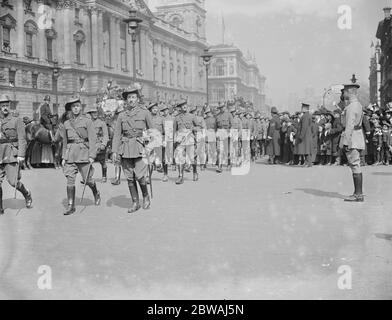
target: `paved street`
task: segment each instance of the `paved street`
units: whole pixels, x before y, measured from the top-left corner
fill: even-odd
[[[19,193],[17,201],[13,199],[13,190],[4,183],[6,215],[0,218],[0,298],[131,299],[305,299],[392,298],[392,190],[385,187],[392,182],[392,167],[368,167],[364,169],[366,202],[362,204],[346,204],[341,199],[352,192],[351,173],[347,167],[317,167],[306,169],[297,167],[269,166],[260,163],[252,166],[250,174],[243,176],[232,176],[228,171],[218,176],[213,170],[201,173],[199,183],[192,182],[190,173],[184,186],[174,185],[175,173],[171,172],[172,182],[165,184],[154,180],[154,197],[152,209],[131,216],[126,213],[129,205],[129,196],[126,183],[118,187],[98,183],[103,199],[101,208],[93,207],[91,191],[87,190],[84,206],[78,206],[78,214],[68,218],[62,215],[66,201],[65,182],[62,172],[51,169],[38,169],[23,173],[23,179],[33,191],[34,207],[31,211],[23,209],[24,201]],[[52,290],[41,290],[37,287],[38,269],[42,265],[50,266],[52,273]],[[352,269],[352,290],[338,290],[338,268],[345,265]],[[77,196],[81,195],[82,187],[78,185]],[[113,169],[110,164],[109,177],[113,177]],[[100,170],[97,166],[96,176],[100,176]]]

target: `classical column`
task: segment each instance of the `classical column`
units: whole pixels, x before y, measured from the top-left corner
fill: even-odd
[[[118,64],[117,52],[118,48],[117,37],[119,37],[119,33],[117,27],[117,21],[118,19],[112,15],[110,17],[110,66],[115,70],[117,70]]]
[[[17,34],[17,39],[15,42],[16,45],[15,50],[18,55],[18,57],[24,57],[25,55],[25,43],[24,22],[24,8],[23,1],[16,1],[16,18],[17,24],[16,28]],[[13,49],[12,46],[12,42],[11,45],[11,49]]]
[[[91,38],[91,31],[89,15],[88,10],[85,8],[81,8],[81,13],[80,11],[81,16],[81,20],[83,27],[83,31],[85,32],[86,38],[85,47],[86,45],[86,51],[85,62],[88,67],[92,67],[92,61],[91,55],[92,57]]]
[[[101,68],[102,63],[103,51],[102,32],[103,30],[102,11],[97,9],[98,8],[92,8],[91,10],[92,26],[92,38],[93,66],[98,69]]]
[[[64,31],[64,41],[63,45],[64,57],[64,63],[65,65],[69,65],[74,62],[75,58],[74,55],[74,51],[76,50],[72,50],[74,47],[72,33],[71,24],[70,26],[71,20],[71,10],[68,8],[64,8],[63,11],[63,17],[64,25],[63,23]]]

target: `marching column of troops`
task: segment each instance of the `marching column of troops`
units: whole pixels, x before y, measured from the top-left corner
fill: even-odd
[[[292,115],[287,112],[279,113],[275,107],[271,108],[271,118],[264,117],[258,112],[244,108],[235,102],[220,103],[214,113],[210,106],[198,107],[188,105],[187,101],[179,101],[172,110],[165,104],[154,102],[147,105],[142,102],[140,88],[129,88],[122,93],[123,107],[117,111],[111,133],[106,122],[99,117],[102,113],[98,104],[87,108],[83,115],[80,97],[72,97],[66,104],[59,128],[53,140],[62,140],[62,167],[67,182],[66,186],[68,205],[65,215],[75,214],[76,175],[80,172],[84,186],[82,200],[86,186],[92,191],[95,205],[100,206],[101,196],[93,177],[94,173],[93,163],[100,163],[102,170],[102,183],[107,182],[107,162],[110,156],[115,168],[115,176],[112,185],[121,185],[121,171],[126,176],[132,204],[127,212],[134,213],[141,209],[147,210],[152,205],[148,185],[152,193],[152,174],[154,169],[163,173],[162,182],[169,182],[169,166],[178,170],[177,185],[184,184],[184,172],[193,172],[193,181],[199,181],[199,168],[202,172],[212,165],[220,175],[224,166],[228,169],[255,161],[263,156],[269,156],[268,164],[304,165],[310,168],[313,164],[338,165],[347,162],[352,170],[355,192],[346,201],[363,202],[361,163],[372,161],[376,164],[389,164],[391,147],[391,120],[392,108],[383,112],[382,133],[378,121],[382,111],[368,108],[364,111],[356,96],[359,85],[353,83],[344,86],[339,107],[335,111],[321,110],[310,114],[308,104],[302,104],[302,111]],[[0,98],[1,119],[0,146],[0,214],[4,214],[1,185],[5,176],[10,185],[23,194],[27,208],[32,208],[32,197],[21,181],[20,165],[24,160],[26,148],[26,136],[23,120],[10,114],[10,98],[2,94]],[[138,185],[143,198],[142,205],[139,199]],[[370,110],[374,112],[369,119]]]

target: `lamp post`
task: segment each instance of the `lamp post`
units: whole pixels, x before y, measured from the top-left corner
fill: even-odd
[[[136,33],[139,27],[139,24],[144,21],[137,16],[137,11],[133,9],[129,11],[130,17],[127,19],[122,20],[128,25],[128,32],[131,36],[132,43],[133,61],[133,80],[135,83],[136,79],[136,56],[135,51],[136,37]]]
[[[207,107],[209,104],[209,84],[208,79],[209,67],[213,56],[214,55],[210,54],[208,49],[205,49],[203,55],[199,56],[203,59],[203,62],[206,68],[206,91],[207,97],[206,101],[207,103]]]

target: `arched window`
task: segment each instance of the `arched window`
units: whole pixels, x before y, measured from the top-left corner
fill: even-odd
[[[156,81],[157,81],[157,73],[158,63],[158,59],[156,58],[154,58],[153,63],[153,80]]]
[[[179,65],[177,68],[177,86],[180,87],[181,87],[181,68]]]
[[[174,85],[174,66],[172,62],[170,65],[170,85]]]
[[[36,36],[38,32],[38,28],[35,22],[31,20],[30,20],[25,23],[24,27],[25,35],[25,52],[26,56],[31,57],[35,56],[34,55],[35,51],[34,43],[36,43]]]
[[[53,49],[53,45],[54,41],[57,37],[57,34],[55,30],[51,29],[47,29],[45,32],[46,40],[46,47],[47,59],[48,61],[52,61],[54,60]]]
[[[188,84],[187,83],[188,68],[186,67],[184,67],[184,76],[183,81],[185,89],[186,88]]]
[[[2,42],[0,43],[2,51],[10,53],[12,48],[11,47],[11,29],[15,29],[16,27],[16,20],[9,14],[6,15],[1,17],[0,20],[0,38]]]
[[[213,75],[216,76],[225,76],[226,74],[226,64],[224,60],[220,58],[218,59],[217,59],[213,65]]]
[[[83,46],[86,40],[86,37],[82,30],[78,30],[74,35],[74,40],[76,45],[75,48],[76,52],[75,50],[76,62],[79,63],[83,63],[82,56],[83,50]]]

